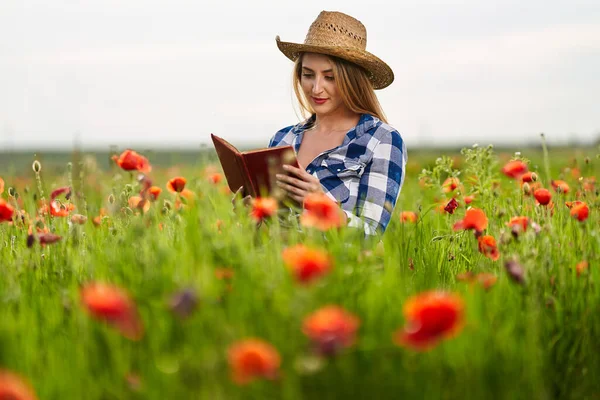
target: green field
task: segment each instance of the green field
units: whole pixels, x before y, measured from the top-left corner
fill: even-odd
[[[0,175],[5,185],[0,197],[16,210],[11,221],[0,222],[0,370],[11,371],[28,384],[40,399],[210,399],[481,398],[600,398],[600,243],[598,186],[591,177],[600,176],[599,150],[595,148],[526,149],[517,154],[538,177],[525,187],[500,171],[515,155],[515,151],[476,147],[457,151],[431,150],[410,152],[405,183],[384,238],[364,238],[362,232],[347,227],[323,232],[303,227],[296,221],[283,226],[273,217],[258,225],[240,203],[234,212],[224,181],[211,183],[206,167],[216,162],[210,151],[185,153],[143,152],[153,166],[148,178],[163,191],[145,212],[129,201],[143,189],[136,173],[123,171],[110,160],[110,153],[16,153],[0,155]],[[406,307],[414,296],[433,290],[445,292],[463,304],[452,335],[439,334],[425,350],[393,339],[407,327],[417,329]],[[340,306],[359,320],[354,339],[345,342],[333,333],[318,343],[303,330],[305,318],[327,304]],[[272,361],[268,373],[248,361],[258,378],[242,385],[232,375],[231,346],[249,338],[260,338],[276,351],[281,362]],[[295,280],[281,253],[299,243],[327,253],[333,268],[307,285]],[[127,314],[107,322],[93,313],[81,294],[92,282],[103,282],[120,288],[130,295]],[[499,257],[496,261],[480,251],[474,231],[452,229],[467,214],[466,195],[475,197],[469,207],[483,210],[489,221],[481,235],[495,237]],[[73,195],[57,197],[62,205],[74,207],[64,218],[39,211],[54,189],[71,186]],[[176,175],[187,178],[186,188],[195,194],[186,198],[168,191],[165,184]],[[551,191],[553,207],[538,205],[530,192],[538,185]],[[580,222],[566,202],[585,201],[590,215]],[[443,182],[451,175],[461,180],[454,192],[444,192]],[[44,230],[62,237],[54,244],[40,245]],[[570,186],[567,193],[553,189],[551,180],[563,180]],[[508,226],[511,217],[528,217],[525,227]],[[459,202],[453,215],[442,209],[452,197]],[[400,221],[404,210],[417,214],[416,223]],[[88,217],[82,225],[71,221],[74,213]],[[487,288],[476,278],[479,273],[489,273]],[[36,158],[42,166],[37,175],[31,167]],[[174,298],[185,290],[183,304]],[[0,372],[0,399],[4,383]]]

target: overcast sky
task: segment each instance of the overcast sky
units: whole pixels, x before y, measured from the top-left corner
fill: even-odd
[[[390,87],[377,92],[390,123],[402,134],[409,147],[432,143],[537,143],[541,131],[553,142],[575,139],[587,142],[600,135],[600,0],[574,0],[432,1],[428,0],[368,1],[251,1],[52,0],[3,0],[0,9],[0,148],[72,147],[75,137],[84,147],[116,145],[141,147],[195,147],[208,142],[211,131],[239,145],[249,142],[266,145],[275,131],[299,121],[291,87],[292,63],[276,48],[275,35],[286,41],[303,42],[308,28],[321,10],[340,10],[361,20],[368,29],[367,49],[388,63],[397,77]]]

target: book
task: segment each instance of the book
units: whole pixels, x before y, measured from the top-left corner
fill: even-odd
[[[259,149],[241,152],[225,140],[211,133],[211,138],[223,170],[230,190],[234,193],[243,186],[243,196],[250,195],[254,197],[260,197],[271,196],[281,200],[285,193],[276,186],[276,174],[289,174],[282,168],[285,164],[300,168],[294,150],[292,146],[283,146]]]

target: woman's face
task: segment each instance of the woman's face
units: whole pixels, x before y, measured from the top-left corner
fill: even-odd
[[[307,99],[317,115],[329,115],[342,110],[345,106],[337,88],[333,73],[333,62],[325,55],[314,53],[304,53],[302,61],[302,68],[300,80],[302,89]]]

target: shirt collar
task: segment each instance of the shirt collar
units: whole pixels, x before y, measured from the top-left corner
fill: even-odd
[[[366,132],[376,125],[379,119],[369,114],[363,113],[365,114],[361,114],[359,121],[354,129],[349,132],[349,135],[359,137]],[[307,127],[313,124],[316,118],[316,114],[314,114],[304,121],[297,124],[292,129],[293,133],[297,135],[304,131]]]

